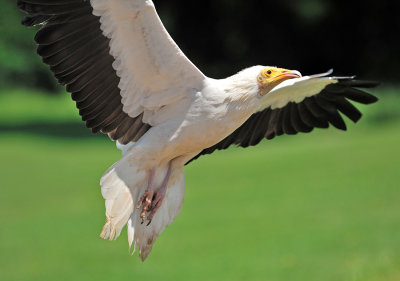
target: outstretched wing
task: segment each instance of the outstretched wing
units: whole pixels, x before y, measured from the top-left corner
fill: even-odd
[[[360,112],[349,100],[364,104],[375,103],[378,99],[374,96],[356,88],[371,88],[377,86],[378,82],[354,80],[352,77],[324,77],[322,78],[318,75],[295,79],[287,80],[270,92],[268,107],[263,110],[252,115],[244,124],[223,140],[210,148],[205,149],[199,154],[190,161],[192,161],[205,154],[209,154],[217,150],[225,149],[232,145],[237,145],[243,147],[253,146],[258,144],[263,138],[270,139],[285,134],[294,135],[300,132],[309,133],[315,128],[328,128],[330,124],[341,130],[346,130],[346,125],[342,118],[341,113],[348,117],[352,122],[356,122],[363,116]]]
[[[38,44],[38,52],[61,84],[65,85],[75,101],[83,120],[92,131],[106,133],[113,139],[125,144],[138,139],[153,125],[152,119],[159,109],[175,103],[197,88],[201,87],[204,76],[186,57],[171,38],[160,21],[151,0],[18,0],[18,6],[29,15],[23,20],[23,24],[29,26],[39,24],[43,25],[34,38]]]

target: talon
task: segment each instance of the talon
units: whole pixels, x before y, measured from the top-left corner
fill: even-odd
[[[146,192],[147,194],[148,192],[147,190],[140,198],[138,202],[136,203],[138,204],[137,209],[139,209],[142,205],[145,199]]]
[[[146,211],[142,211],[140,215],[140,217],[142,220],[143,222],[146,215]]]
[[[150,225],[154,216],[159,208],[161,207],[163,200],[166,194],[166,191],[171,173],[171,161],[169,164],[167,173],[161,186],[156,192],[154,192],[152,186],[154,173],[154,169],[151,170],[149,176],[149,180],[148,184],[147,189],[141,197],[137,204],[137,209],[143,208],[140,214],[140,218],[142,219],[141,224],[143,224],[146,217],[146,213],[148,213],[147,218],[148,222],[146,226]]]

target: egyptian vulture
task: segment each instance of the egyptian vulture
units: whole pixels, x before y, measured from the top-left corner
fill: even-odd
[[[28,14],[22,23],[27,26],[42,25],[35,37],[38,47],[37,51],[59,81],[70,93],[86,126],[93,131],[107,134],[123,152],[123,157],[103,174],[100,182],[102,194],[105,200],[106,221],[100,236],[111,241],[119,236],[123,227],[127,225],[129,246],[140,250],[139,254],[142,260],[146,259],[157,237],[177,216],[182,206],[184,195],[184,165],[200,156],[235,145],[243,147],[254,146],[265,138],[269,139],[285,134],[293,135],[299,132],[310,132],[315,128],[327,128],[331,125],[342,130],[347,130],[340,112],[356,123],[362,115],[349,100],[364,104],[376,102],[377,98],[357,88],[368,88],[376,86],[376,82],[360,81],[350,77],[330,77],[331,72],[318,75],[303,76],[297,71],[261,65],[250,67],[228,78],[218,80],[207,77],[186,57],[166,31],[151,0],[20,0],[17,5]]]

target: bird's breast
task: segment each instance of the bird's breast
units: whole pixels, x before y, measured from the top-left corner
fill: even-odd
[[[200,99],[194,103],[185,116],[184,120],[174,134],[171,140],[179,142],[182,149],[186,152],[191,152],[201,150],[212,146],[219,142],[236,130],[239,127],[249,118],[252,113],[250,109],[242,108],[237,108],[224,101],[205,101]]]

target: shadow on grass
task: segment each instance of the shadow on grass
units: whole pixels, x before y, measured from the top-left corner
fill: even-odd
[[[15,133],[22,133],[38,135],[49,137],[61,138],[82,139],[96,138],[96,139],[108,137],[100,133],[96,134],[92,134],[90,130],[86,128],[84,124],[77,122],[42,122],[38,121],[40,122],[35,122],[19,124],[0,124],[0,135],[4,134]]]

